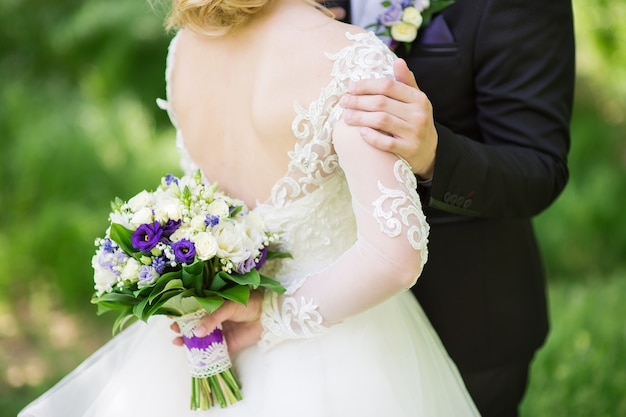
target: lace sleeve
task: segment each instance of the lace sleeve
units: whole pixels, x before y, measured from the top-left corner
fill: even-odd
[[[352,206],[356,219],[358,239],[353,246],[328,267],[306,277],[302,285],[290,294],[279,296],[274,293],[267,293],[263,305],[262,323],[265,330],[260,344],[267,349],[285,339],[310,337],[320,333],[327,327],[382,302],[413,285],[420,274],[427,257],[427,239],[429,228],[422,211],[420,201],[416,191],[416,180],[408,163],[396,155],[373,148],[360,138],[358,129],[337,121],[333,131],[333,144],[341,167],[345,173],[352,197]],[[338,107],[335,113],[338,119],[342,112]]]

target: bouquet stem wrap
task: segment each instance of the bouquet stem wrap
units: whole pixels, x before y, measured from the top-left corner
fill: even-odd
[[[239,382],[233,372],[226,341],[223,335],[221,325],[209,334],[203,337],[196,337],[192,330],[206,313],[204,309],[181,316],[175,319],[180,329],[186,349],[192,378],[192,388],[190,408],[194,410],[206,410],[218,404],[223,408],[231,405],[242,399]]]

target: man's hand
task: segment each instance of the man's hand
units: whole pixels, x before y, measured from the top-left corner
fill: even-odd
[[[361,137],[371,145],[379,149],[397,154],[405,159],[411,166],[414,173],[424,180],[431,179],[433,175],[438,136],[434,123],[432,105],[424,93],[418,88],[415,78],[404,60],[398,58],[394,63],[394,73],[397,81],[386,79],[370,79],[359,81],[350,85],[348,93],[341,99],[341,105],[345,108],[344,121],[350,126],[361,126]]]
[[[260,322],[261,308],[263,297],[262,293],[258,291],[253,291],[250,296],[247,306],[231,301],[227,301],[213,313],[205,315],[194,329],[194,334],[198,337],[202,337],[207,335],[221,323],[224,336],[228,345],[229,352],[233,353],[252,345],[260,340],[263,329]],[[174,345],[182,346],[183,342],[182,337],[176,337],[173,341]],[[180,333],[179,326],[174,322],[170,327],[175,333]]]

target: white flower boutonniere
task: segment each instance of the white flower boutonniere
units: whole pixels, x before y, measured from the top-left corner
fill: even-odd
[[[434,14],[453,4],[455,0],[386,0],[381,3],[385,10],[379,15],[377,22],[367,26],[366,28],[375,28],[375,32],[377,36],[387,38],[390,47],[393,49],[400,43],[404,45],[408,53],[411,49],[412,43],[416,38],[420,27],[427,25]]]

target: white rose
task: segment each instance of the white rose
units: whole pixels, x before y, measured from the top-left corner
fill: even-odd
[[[246,236],[249,239],[248,248],[251,252],[256,253],[258,249],[262,246],[265,241],[266,237],[265,232],[265,226],[262,219],[259,215],[254,212],[250,212],[247,216],[244,217],[245,220],[243,224]]]
[[[110,268],[103,266],[103,259],[100,257],[104,255],[103,253],[98,253],[92,257],[92,266],[94,269],[94,287],[97,291],[99,295],[105,292],[110,292],[112,288],[117,281],[117,276]]]
[[[401,20],[406,23],[413,25],[417,28],[419,28],[423,22],[423,18],[420,12],[417,8],[413,7],[407,7],[403,12],[402,18]]]
[[[165,224],[169,220],[180,220],[182,217],[183,205],[179,201],[174,199],[170,199],[170,200],[159,202],[155,208],[154,213],[155,219],[161,223],[161,224]]]
[[[154,220],[153,219],[152,209],[146,207],[146,208],[141,209],[132,215],[130,219],[130,223],[134,226],[137,227],[143,224],[152,224]]]
[[[196,176],[191,176],[187,175],[182,177],[179,180],[178,187],[181,191],[185,189],[185,187],[187,187],[193,196],[194,195],[198,193],[198,188],[200,184],[195,177]]]
[[[194,231],[190,228],[187,226],[182,226],[176,230],[170,237],[171,241],[176,242],[181,240],[184,239],[192,240],[192,236],[194,235]]]
[[[129,207],[133,212],[137,212],[144,208],[152,206],[153,200],[152,194],[144,190],[130,199],[127,203]]]
[[[119,224],[123,226],[128,229],[132,229],[131,220],[131,215],[127,213],[116,212],[112,212],[109,217],[110,221],[113,223]]]
[[[217,253],[218,247],[218,243],[215,237],[209,233],[201,232],[194,236],[191,241],[194,243],[196,251],[196,256],[201,260],[207,260],[213,258]]]
[[[189,222],[191,229],[198,231],[205,231],[207,227],[206,222],[206,215],[197,215],[192,218],[190,222]]]
[[[399,42],[404,42],[409,43],[415,40],[417,35],[418,27],[408,23],[404,22],[399,23],[395,24],[391,27],[391,35],[393,39]]]
[[[122,270],[120,276],[121,281],[137,282],[139,278],[139,272],[141,265],[136,259],[132,258],[128,258],[126,264]]]
[[[248,258],[250,254],[244,249],[243,241],[244,231],[236,223],[222,222],[214,228],[213,232],[217,242],[217,256],[221,258],[230,259],[235,264],[242,262]]]
[[[219,216],[220,218],[224,218],[228,217],[229,213],[229,206],[223,200],[219,199],[209,204],[208,209],[208,214],[215,216]]]

